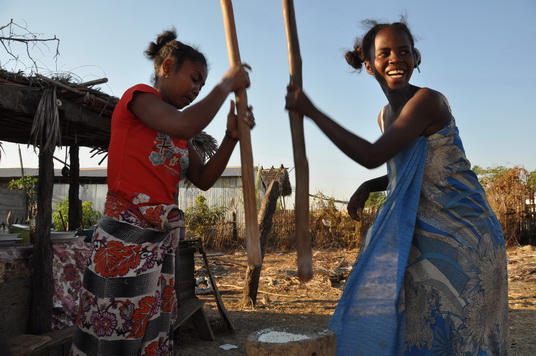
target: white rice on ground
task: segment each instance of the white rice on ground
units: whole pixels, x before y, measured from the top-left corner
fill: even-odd
[[[262,342],[271,343],[284,343],[301,340],[310,338],[308,336],[300,334],[294,334],[285,332],[275,331],[271,331],[261,334],[258,339],[258,340]]]

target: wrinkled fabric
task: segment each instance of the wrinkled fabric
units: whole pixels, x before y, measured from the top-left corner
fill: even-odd
[[[343,294],[330,323],[330,328],[337,334],[337,355],[507,355],[508,319],[506,253],[504,239],[498,220],[489,206],[484,191],[466,158],[456,125],[453,119],[444,129],[428,137],[419,137],[410,146],[388,162],[389,185],[387,198],[367,234],[359,256],[346,284]]]
[[[91,250],[84,276],[71,355],[173,355],[173,326],[177,311],[176,293],[174,289],[175,251],[178,244],[177,227],[182,224],[182,212],[174,205],[164,205],[136,207],[113,194],[108,194],[105,210],[105,214],[94,233]]]
[[[140,93],[151,94],[162,100],[160,93],[153,87],[143,84],[138,84],[128,88],[115,106],[111,121],[111,135],[108,150],[107,177],[108,189],[137,205],[174,204],[179,181],[185,179],[186,173],[189,166],[189,157],[188,140],[181,139],[161,133],[149,127],[130,110],[130,105]]]

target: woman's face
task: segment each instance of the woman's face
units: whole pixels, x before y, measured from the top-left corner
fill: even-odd
[[[374,75],[382,87],[389,90],[396,90],[404,88],[408,85],[415,65],[415,61],[411,42],[406,32],[392,27],[389,27],[378,32],[375,38],[374,47],[371,51],[371,56],[372,62],[365,62],[367,70],[370,74]]]
[[[203,63],[195,61],[185,60],[180,68],[176,70],[168,70],[168,77],[160,78],[162,85],[161,95],[165,101],[179,109],[181,109],[192,103],[199,94],[206,81],[208,73],[207,67]],[[164,74],[166,66],[164,65]]]

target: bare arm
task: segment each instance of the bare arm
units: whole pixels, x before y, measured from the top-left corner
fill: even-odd
[[[157,97],[156,95],[149,93],[136,93],[129,107],[134,114],[149,127],[159,132],[182,139],[189,139],[199,133],[210,123],[217,113],[230,92],[249,87],[249,78],[245,69],[248,65],[238,65],[230,68],[220,83],[214,87],[208,95],[200,101],[190,106],[181,111]]]
[[[311,118],[339,149],[356,162],[368,168],[375,168],[383,164],[407,146],[417,137],[424,134],[427,128],[439,122],[446,123],[450,116],[449,109],[442,99],[439,93],[429,89],[421,89],[407,102],[396,120],[386,129],[384,133],[376,142],[372,143],[354,134],[343,127],[319,110],[299,88],[290,85],[286,103],[287,109],[294,109]]]
[[[200,189],[207,190],[211,188],[224,171],[235,147],[238,140],[238,129],[237,116],[235,112],[235,102],[231,101],[229,114],[228,115],[227,130],[221,144],[213,156],[205,164],[202,160],[200,156],[189,141],[189,148],[190,164],[186,175],[193,184]],[[250,128],[254,126],[255,122],[251,106],[244,118],[245,122],[250,126]]]
[[[388,181],[387,174],[367,181],[361,184],[351,197],[347,207],[348,212],[351,217],[355,220],[359,221],[362,212],[366,202],[372,192],[383,191],[387,189]]]
[[[190,162],[186,176],[198,188],[206,191],[211,188],[224,171],[231,155],[237,142],[225,136],[221,144],[215,154],[210,158],[206,164],[202,160],[199,154],[192,145],[191,143],[188,144],[189,150],[189,156]]]

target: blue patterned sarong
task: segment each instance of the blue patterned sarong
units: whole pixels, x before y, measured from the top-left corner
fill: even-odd
[[[466,159],[454,120],[443,129],[430,137],[420,137],[388,163],[389,185],[387,198],[367,234],[359,256],[347,281],[343,294],[330,323],[330,328],[337,334],[337,356],[362,355],[505,355],[507,351],[507,281],[505,244],[500,226],[486,199],[484,191]]]

